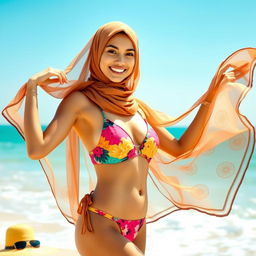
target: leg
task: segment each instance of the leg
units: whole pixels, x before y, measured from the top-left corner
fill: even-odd
[[[143,253],[145,253],[146,243],[146,224],[145,222],[139,231],[138,234],[133,242]]]
[[[90,214],[92,225],[94,229],[94,232],[90,232],[87,230],[85,234],[81,235],[82,221],[82,216],[79,216],[78,220],[76,224],[75,233],[76,246],[81,256],[100,256],[104,255],[119,256],[142,256],[144,255],[141,251],[135,244],[128,240],[120,234],[119,226],[113,221],[107,218],[104,218],[96,213],[89,211],[88,210],[88,214]]]

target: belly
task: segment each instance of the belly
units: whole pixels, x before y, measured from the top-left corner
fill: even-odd
[[[116,217],[127,219],[137,219],[145,217],[147,210],[147,198],[146,194],[140,195],[138,191],[128,191],[124,192],[119,190],[111,189],[103,189],[103,191],[100,186],[95,190],[93,206],[110,214]]]
[[[147,210],[148,201],[147,200],[147,186],[146,188],[147,180],[147,165],[141,165],[137,164],[143,160],[138,158],[125,163],[122,167],[121,164],[116,164],[111,167],[110,165],[103,165],[99,168],[104,168],[100,171],[97,167],[97,172],[98,178],[97,183],[93,197],[93,206],[107,212],[108,213],[117,217],[125,219],[137,219],[145,217]]]

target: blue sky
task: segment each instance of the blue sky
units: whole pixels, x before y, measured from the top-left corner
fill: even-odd
[[[256,1],[228,1],[188,1],[167,1],[162,0],[154,1],[119,1],[55,0],[34,1],[28,0],[0,0],[0,28],[1,38],[0,42],[1,56],[0,66],[1,70],[1,85],[0,106],[1,110],[8,104],[22,84],[26,82],[30,76],[50,66],[60,69],[64,69],[102,24],[112,21],[122,21],[134,29],[139,39],[141,77],[136,93],[136,97],[140,98],[153,107],[174,116],[180,115],[186,110],[206,91],[213,76],[220,62],[233,52],[243,47],[256,47],[255,19]],[[53,98],[39,89],[39,109],[41,124],[49,123],[60,100]],[[255,125],[253,98],[256,93],[252,90],[240,107],[240,111],[248,116]],[[184,125],[189,125],[193,116],[182,121]],[[1,115],[0,124],[7,124],[5,120]]]

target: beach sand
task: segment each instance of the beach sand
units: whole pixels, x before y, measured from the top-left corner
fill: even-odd
[[[51,247],[53,248],[63,250],[65,253],[65,255],[80,256],[80,255],[76,250],[66,249],[55,247]],[[4,243],[0,243],[0,250],[4,249],[5,245]],[[55,256],[53,255],[49,255],[50,256]],[[45,256],[49,256],[47,255],[45,255]]]
[[[66,228],[58,223],[43,223],[29,220],[26,216],[22,214],[18,214],[11,212],[0,212],[0,250],[4,249],[5,245],[5,241],[6,231],[8,227],[17,224],[27,224],[33,227],[35,235],[35,239],[40,240],[42,247],[47,247],[58,248],[65,251],[65,254],[75,256],[80,256],[76,249],[75,249],[73,229],[67,231]],[[72,238],[69,245],[65,240],[61,249],[59,241],[54,243],[55,238],[63,239],[63,237],[67,237],[67,233]],[[67,223],[68,227],[74,228],[74,227]]]
[[[75,256],[80,256],[80,254],[76,251],[75,250],[63,249],[59,248],[62,250],[65,250],[65,255],[62,256],[64,256],[68,255]],[[0,250],[4,249],[5,245],[1,243],[0,244]],[[47,256],[55,256],[53,255],[44,255]],[[55,250],[57,248],[56,246]],[[0,254],[1,256],[1,252]]]

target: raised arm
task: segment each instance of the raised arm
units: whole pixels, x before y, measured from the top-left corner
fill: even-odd
[[[214,95],[210,94],[206,99],[206,104],[202,104],[199,109],[199,110],[194,119],[185,132],[179,140],[179,143],[181,148],[181,152],[184,153],[186,152],[195,146],[198,142],[204,129],[203,125],[210,115],[209,106],[218,93],[216,91]],[[221,81],[219,86],[220,88],[224,85],[222,84],[230,83],[234,82],[236,79],[236,75],[237,75],[234,71],[230,71],[230,72],[223,73],[223,77]]]
[[[36,160],[40,159],[44,157],[50,152],[58,146],[65,138],[74,124],[78,116],[82,106],[77,103],[82,101],[81,100],[80,92],[74,92],[69,95],[61,101],[58,107],[54,117],[50,123],[47,127],[43,133],[41,128],[38,114],[37,101],[33,88],[30,87],[27,91],[26,97],[25,110],[24,130],[28,155],[31,159]]]
[[[158,127],[152,126],[157,133],[160,141],[160,149],[176,157],[186,152],[195,146],[200,138],[202,132],[204,128],[202,124],[209,118],[210,113],[208,107],[212,100],[215,95],[211,95],[205,100],[210,103],[202,104],[199,109],[199,110],[194,119],[179,140],[178,140],[170,133],[163,127]],[[232,82],[235,80],[235,72],[226,72],[221,83]]]
[[[194,145],[195,145],[200,137],[203,128],[201,124],[208,118],[209,114],[208,107],[204,105],[202,105],[193,121],[178,141],[170,132],[168,132],[166,128],[162,127],[151,126],[153,127],[153,128],[156,132],[159,138],[160,142],[160,149],[175,157],[177,157],[182,154],[186,152]]]

